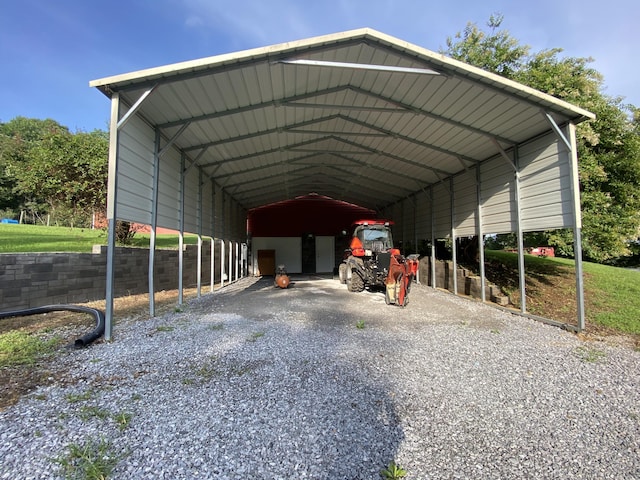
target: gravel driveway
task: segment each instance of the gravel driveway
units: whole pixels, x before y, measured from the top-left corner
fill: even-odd
[[[394,460],[407,471],[406,479],[560,478],[565,479],[640,478],[640,351],[593,342],[582,342],[573,334],[419,285],[413,287],[407,308],[385,305],[382,293],[351,294],[335,280],[298,276],[288,290],[275,289],[271,281],[248,278],[185,305],[183,310],[150,320],[116,324],[115,341],[61,356],[58,369],[69,371],[64,380],[42,388],[0,414],[0,479],[58,478],[74,447],[104,446],[103,457],[117,457],[112,479],[381,479],[380,470]]]

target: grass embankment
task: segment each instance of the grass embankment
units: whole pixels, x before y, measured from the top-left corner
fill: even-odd
[[[595,324],[619,332],[640,335],[640,271],[583,262],[586,322],[588,327]],[[575,323],[576,313],[576,290],[574,261],[560,258],[542,258],[526,255],[525,260],[527,307],[528,312],[550,318]],[[519,294],[517,264],[517,254],[498,251],[487,251],[485,255],[488,280],[497,284],[519,305]]]
[[[94,230],[77,228],[31,225],[0,224],[0,253],[58,252],[91,253],[93,245],[107,245],[106,231],[98,229]],[[156,236],[156,248],[178,248],[178,234],[162,234]],[[136,233],[131,242],[131,247],[149,247],[150,234]],[[185,244],[197,244],[197,236],[185,234],[184,239]]]

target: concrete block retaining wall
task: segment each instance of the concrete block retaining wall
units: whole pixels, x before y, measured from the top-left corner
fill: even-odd
[[[481,279],[472,272],[464,268],[458,267],[456,272],[457,276],[457,293],[481,299]],[[435,282],[436,287],[448,290],[454,293],[453,270],[453,261],[435,260]],[[485,299],[501,305],[506,305],[509,303],[508,299],[500,290],[497,286],[485,281]],[[429,286],[433,285],[431,262],[431,257],[424,257],[420,259],[419,272],[419,278],[421,283]]]
[[[106,246],[96,246],[93,253],[46,253],[0,254],[0,312],[54,304],[82,303],[105,298],[106,272]],[[149,249],[117,247],[114,259],[114,296],[123,296],[131,294],[148,293]],[[156,291],[178,289],[178,250],[155,250],[154,287]],[[184,254],[183,282],[184,288],[197,286],[197,245],[187,245]],[[202,285],[210,285],[210,243],[204,241],[202,255]],[[220,282],[220,249],[218,245],[215,252],[215,281]]]

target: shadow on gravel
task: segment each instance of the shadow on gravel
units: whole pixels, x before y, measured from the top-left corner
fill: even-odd
[[[244,454],[231,431],[211,429],[211,437],[227,443],[222,456],[231,455],[235,464],[250,478],[381,479],[380,471],[395,459],[404,435],[394,400],[393,386],[386,377],[371,374],[371,361],[362,362],[362,355],[378,355],[374,352],[367,352],[366,339],[356,325],[357,316],[340,312],[345,301],[354,298],[339,282],[316,282],[313,277],[294,276],[295,288],[285,290],[273,287],[273,278],[263,278],[243,287],[238,284],[217,292],[210,300],[215,313],[235,314],[255,323],[262,335],[254,341],[244,342],[218,360],[233,365],[237,372],[249,359],[260,367],[240,379],[233,380],[229,387],[232,392],[208,392],[213,404],[221,403],[231,410],[223,413],[235,419],[234,428],[246,432],[247,447]],[[221,463],[220,474],[231,475]],[[359,299],[367,302],[367,292]],[[256,432],[255,424],[265,426]]]

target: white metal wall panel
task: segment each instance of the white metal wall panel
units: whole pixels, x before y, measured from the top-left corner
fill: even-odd
[[[534,231],[559,228],[569,228],[573,226],[573,218],[570,167],[570,157],[565,147],[561,144],[554,134],[551,133],[519,148],[519,156],[522,226],[524,231]]]
[[[472,168],[462,174],[458,175],[453,179],[454,197],[454,202],[455,228],[457,236],[472,236],[477,234],[477,208],[476,177],[476,169]]]
[[[517,224],[515,194],[515,173],[513,167],[507,163],[507,160],[501,157],[496,157],[483,163],[480,170],[483,226],[483,232],[488,234],[495,233],[508,233],[517,231]]]
[[[134,115],[119,133],[117,206],[117,215],[119,219],[146,224],[151,224],[153,186],[154,130],[138,117]]]
[[[185,183],[184,206],[185,210],[184,219],[184,231],[191,233],[198,233],[198,195],[199,173],[198,169],[196,167],[189,169],[185,176]]]
[[[222,238],[223,228],[223,223],[224,221],[222,213],[222,209],[223,201],[222,199],[223,191],[217,183],[214,187],[214,195],[215,199],[214,212],[214,238]]]
[[[416,239],[415,234],[415,221],[416,217],[415,196],[411,196],[402,202],[402,213],[401,213],[403,220],[402,237],[403,243],[405,246],[409,243],[415,248]]]
[[[448,181],[447,184],[439,183],[433,186],[434,204],[435,236],[436,239],[446,238],[451,236],[451,200]]]
[[[431,230],[432,226],[431,217],[431,206],[429,194],[422,191],[415,196],[417,205],[416,210],[416,222],[415,226],[418,240],[431,240]]]
[[[394,243],[395,245],[399,245],[399,242],[403,241],[404,227],[403,209],[404,201],[394,203],[390,211],[390,217],[385,217],[395,222],[392,228]]]
[[[180,154],[176,149],[171,149],[160,158],[160,170],[158,200],[157,223],[158,226],[177,230],[179,229],[180,211],[180,169],[181,165]]]
[[[213,194],[212,182],[205,177],[203,180],[202,193],[202,234],[206,236],[213,236],[212,210],[212,201],[211,201]]]
[[[302,249],[300,237],[254,237],[252,241],[253,272],[257,271],[257,254],[258,250],[275,250],[276,258],[276,266],[284,264],[288,273],[302,273]]]

